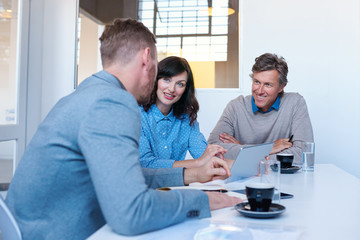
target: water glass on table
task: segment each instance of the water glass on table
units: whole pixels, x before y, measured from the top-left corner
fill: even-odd
[[[314,171],[315,155],[315,143],[313,142],[305,142],[304,144],[302,157],[302,161],[303,165],[302,166],[302,170],[305,172],[312,172]]]
[[[274,186],[274,193],[272,201],[274,203],[280,204],[280,173],[281,165],[280,161],[276,160],[264,160],[260,162],[260,182],[270,184]]]

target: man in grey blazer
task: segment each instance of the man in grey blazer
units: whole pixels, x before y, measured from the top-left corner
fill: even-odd
[[[101,37],[101,55],[104,69],[83,81],[75,91],[58,102],[40,125],[28,147],[17,169],[8,191],[6,202],[18,223],[24,239],[85,239],[106,223],[117,233],[127,235],[134,235],[166,227],[194,217],[209,217],[212,209],[232,206],[241,200],[219,193],[209,193],[193,190],[185,190],[159,191],[154,188],[165,186],[185,185],[195,181],[205,182],[217,177],[229,175],[229,169],[224,161],[216,157],[209,158],[208,163],[198,169],[173,168],[169,169],[141,169],[139,161],[138,142],[141,130],[138,103],[146,102],[153,87],[157,71],[157,56],[154,36],[143,24],[131,19],[116,19],[112,24],[107,25]]]

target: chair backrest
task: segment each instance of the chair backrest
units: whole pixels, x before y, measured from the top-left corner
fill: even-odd
[[[12,214],[9,210],[4,201],[1,195],[0,196],[0,234],[4,240],[21,240],[21,233],[19,228]]]

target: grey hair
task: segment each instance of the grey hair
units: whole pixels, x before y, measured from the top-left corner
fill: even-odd
[[[250,74],[250,77],[253,78],[254,73],[272,70],[277,70],[279,73],[279,82],[280,86],[286,85],[288,82],[287,78],[288,70],[288,66],[284,58],[280,56],[279,58],[276,54],[266,53],[265,53],[255,59],[255,63],[252,68],[252,74]]]

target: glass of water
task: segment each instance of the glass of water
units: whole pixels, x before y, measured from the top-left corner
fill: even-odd
[[[305,142],[304,145],[302,159],[303,167],[302,165],[302,170],[305,172],[312,172],[314,171],[315,155],[315,143],[313,142]]]

